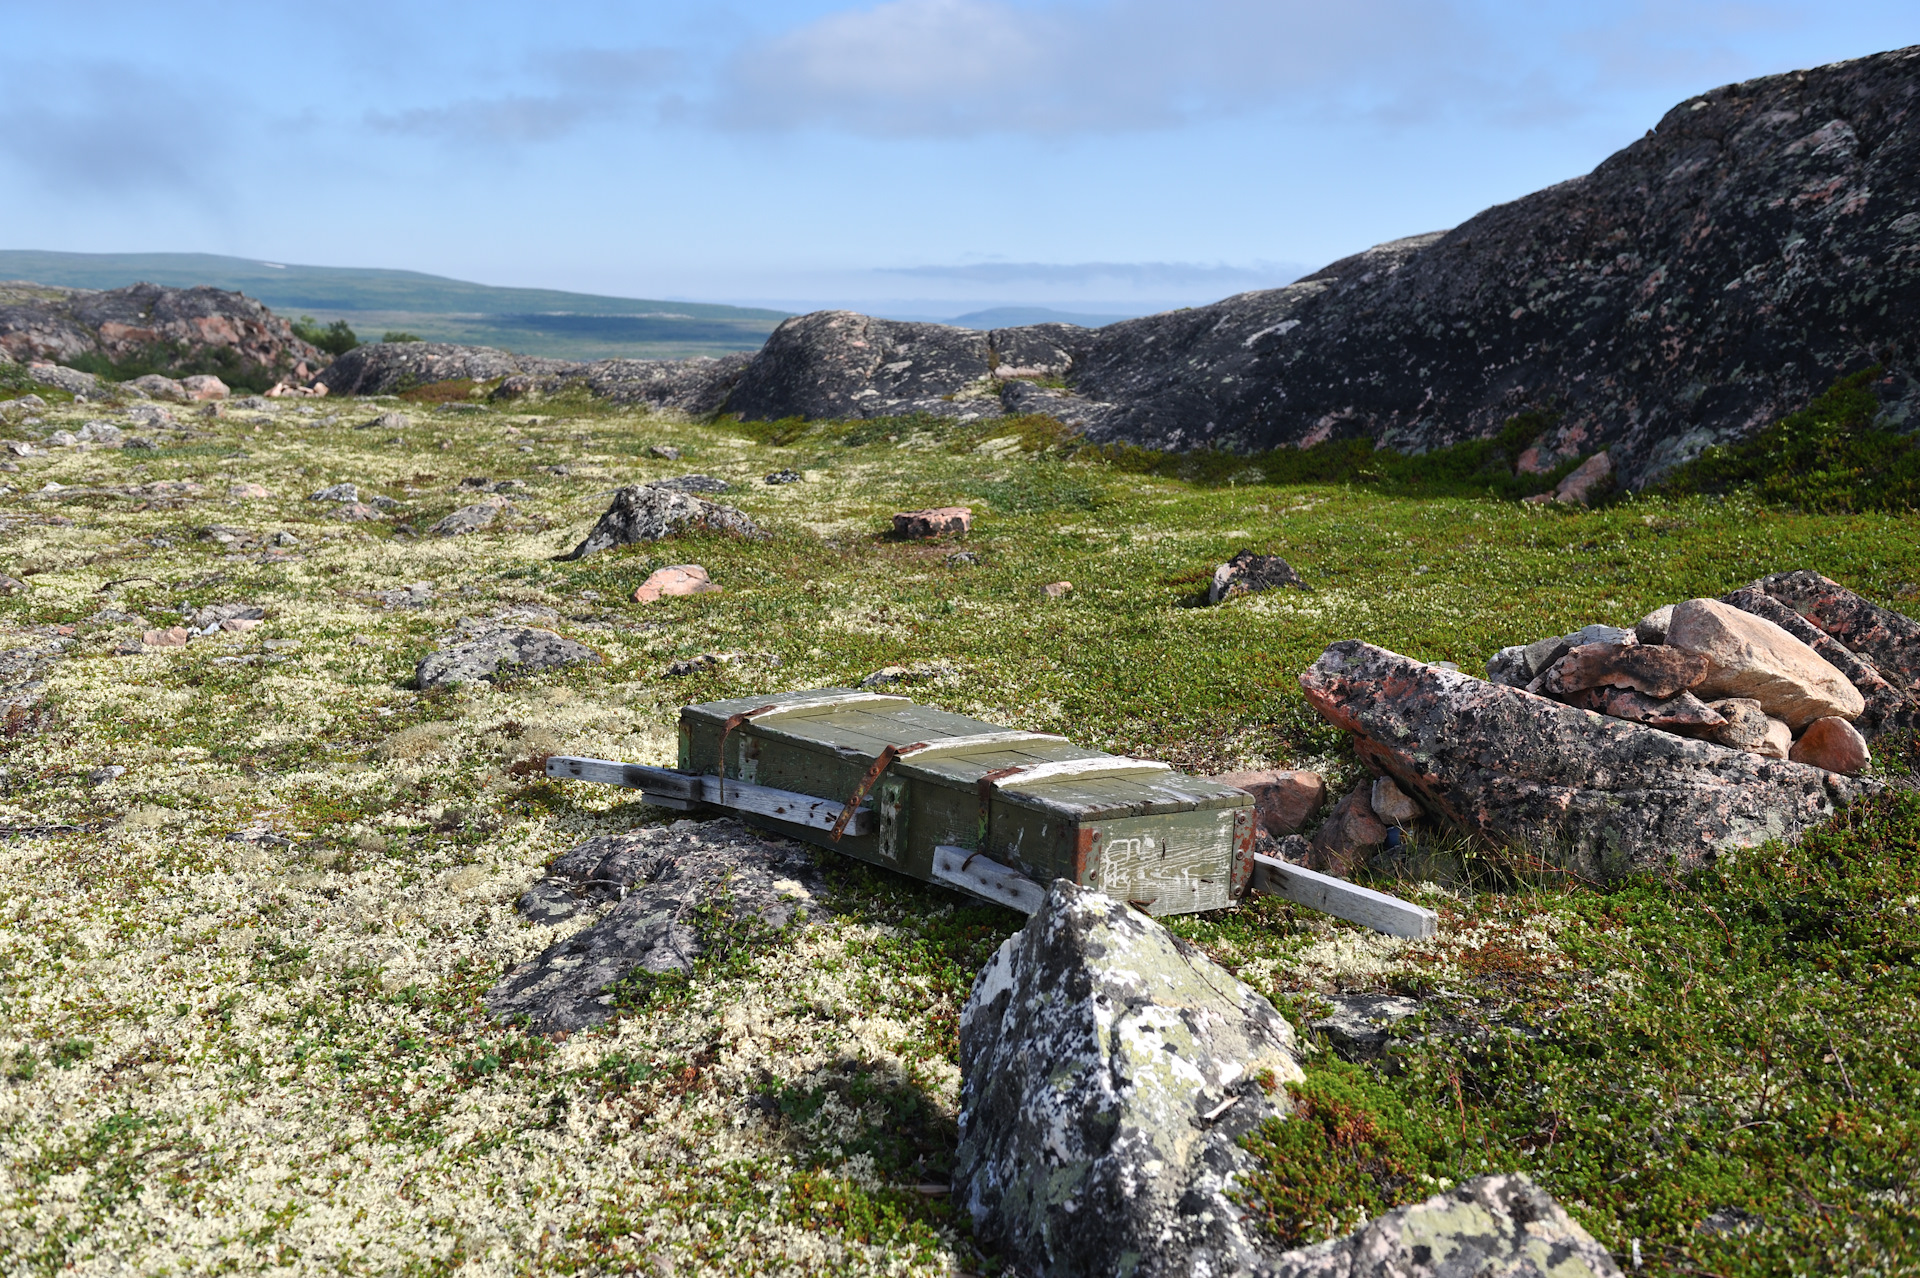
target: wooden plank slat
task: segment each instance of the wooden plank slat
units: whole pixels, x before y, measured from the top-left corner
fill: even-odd
[[[1433,935],[1437,929],[1437,913],[1396,897],[1256,853],[1250,889],[1274,895],[1397,937],[1421,938]]]
[[[1169,764],[1116,756],[1097,756],[1091,758],[1066,760],[1029,766],[1017,773],[994,783],[997,789],[1013,789],[1060,779],[1077,778],[1091,774],[1119,772],[1169,772],[1171,768]]]
[[[998,904],[1008,905],[1030,915],[1036,912],[1045,901],[1046,889],[1042,885],[1012,869],[965,848],[943,845],[934,849],[932,877],[936,881]]]
[[[683,811],[700,804],[772,818],[811,828],[832,830],[845,805],[832,800],[731,779],[725,781],[710,775],[691,776],[671,770],[608,760],[556,755],[547,760],[547,775],[559,779],[575,779],[641,790],[649,802]],[[856,809],[844,833],[857,836],[874,833],[878,819],[870,806]]]

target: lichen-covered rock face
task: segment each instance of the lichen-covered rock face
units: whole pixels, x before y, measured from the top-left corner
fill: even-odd
[[[19,362],[42,360],[63,363],[85,355],[99,355],[116,361],[163,351],[180,367],[216,348],[227,348],[244,361],[303,380],[326,366],[329,356],[294,335],[288,321],[273,314],[266,306],[239,293],[207,287],[176,289],[141,283],[113,290],[37,289],[38,296],[0,305],[0,349]]]
[[[1390,775],[1427,810],[1458,826],[1598,880],[1631,872],[1701,865],[1718,853],[1794,834],[1826,818],[1865,790],[1865,784],[1812,767],[1769,759],[1612,718],[1423,663],[1362,642],[1346,641],[1330,646],[1300,680],[1309,701],[1333,723],[1353,734],[1357,754],[1377,771]]]
[[[496,629],[468,642],[455,644],[424,657],[416,667],[416,685],[422,690],[456,683],[490,681],[502,674],[521,676],[573,664],[601,660],[591,648],[546,629],[521,626]]]
[[[1262,1278],[1477,1278],[1620,1278],[1621,1272],[1606,1250],[1550,1197],[1521,1173],[1480,1177],[1422,1202],[1384,1214],[1351,1235],[1279,1256]]]
[[[671,829],[648,827],[588,841],[563,854],[520,898],[518,911],[536,924],[554,925],[617,901],[603,918],[508,971],[486,996],[487,1007],[500,1019],[522,1019],[533,1032],[573,1031],[601,1022],[611,1015],[615,984],[635,971],[688,973],[704,950],[698,923],[703,910],[717,910],[730,920],[777,932],[807,912],[817,912],[829,893],[824,879],[805,845],[755,833],[731,819],[703,823],[679,822]]]
[[[620,489],[587,537],[561,559],[574,560],[621,545],[655,541],[694,530],[708,530],[756,540],[766,536],[748,516],[733,507],[718,504],[693,494],[658,486],[639,486]]]
[[[408,387],[458,379],[487,381],[520,373],[547,373],[578,367],[574,362],[520,356],[492,348],[427,342],[365,343],[338,357],[317,380],[335,395],[388,395]]]
[[[1242,550],[1216,569],[1208,588],[1208,604],[1216,605],[1232,597],[1282,588],[1305,589],[1305,584],[1294,569],[1282,557],[1257,554],[1250,550]]]
[[[962,1105],[954,1187],[979,1231],[1020,1271],[1070,1278],[1127,1274],[1147,1278],[1244,1272],[1261,1259],[1231,1196],[1234,1180],[1249,1164],[1238,1138],[1287,1107],[1283,1083],[1301,1078],[1292,1029],[1266,1000],[1137,910],[1062,880],[1025,928],[1002,945],[977,979],[961,1020]]]
[[[998,416],[1001,410],[992,375],[991,347],[988,333],[943,325],[882,320],[848,311],[823,311],[789,319],[776,328],[736,385],[727,401],[728,410],[750,420],[798,416],[813,418],[851,418],[921,413],[952,417]],[[969,387],[979,390],[970,403],[959,395]]]

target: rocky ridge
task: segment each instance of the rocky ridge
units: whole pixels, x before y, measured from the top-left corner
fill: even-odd
[[[64,365],[86,356],[102,356],[115,362],[158,354],[168,357],[169,367],[186,369],[211,352],[299,381],[307,381],[328,364],[327,355],[294,335],[288,321],[241,293],[206,287],[175,289],[144,283],[102,292],[15,283],[0,285],[0,351],[13,362]]]

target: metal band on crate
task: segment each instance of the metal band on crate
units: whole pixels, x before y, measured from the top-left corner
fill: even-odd
[[[842,807],[841,812],[830,832],[830,840],[835,843],[839,842],[855,811],[866,794],[885,772],[902,754],[901,748],[890,745],[882,750]]]
[[[975,851],[987,850],[988,842],[992,791],[999,780],[1023,770],[1019,765],[989,771],[976,781],[978,801],[978,830]]]
[[[728,737],[733,730],[752,719],[777,708],[771,704],[729,716],[724,722],[718,749],[718,769],[720,797],[719,801],[721,806],[726,806],[726,789],[725,752]]]

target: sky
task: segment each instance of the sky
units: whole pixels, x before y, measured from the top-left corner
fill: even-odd
[[[883,0],[685,0],[345,5],[0,0],[9,51],[0,78],[0,248],[79,251],[198,251],[322,265],[398,267],[480,281],[643,297],[939,315],[1006,303],[1135,314],[1274,285],[1377,242],[1455,225],[1486,207],[1587,171],[1688,97],[1715,85],[1920,43],[1920,5],[1859,0],[1554,0]]]

